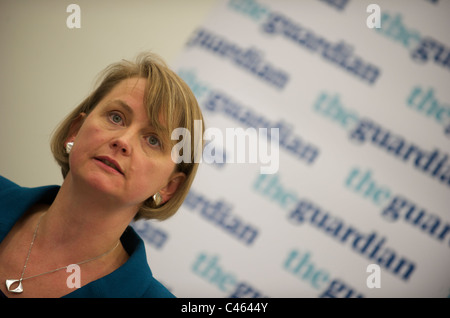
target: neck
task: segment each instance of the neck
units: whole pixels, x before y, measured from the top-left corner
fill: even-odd
[[[69,173],[64,182],[54,201],[47,211],[43,218],[40,226],[38,235],[41,245],[54,251],[64,252],[70,251],[71,257],[93,257],[102,253],[110,249],[115,246],[128,225],[132,220],[137,211],[137,207],[132,207],[122,206],[116,202],[108,201],[104,196],[84,187],[78,187],[74,185]]]

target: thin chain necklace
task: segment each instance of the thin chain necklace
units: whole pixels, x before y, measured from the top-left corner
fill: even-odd
[[[8,291],[14,293],[22,293],[23,291],[22,281],[44,275],[52,273],[68,268],[72,264],[46,272],[28,277],[24,278],[24,275],[27,265],[31,252],[37,233],[41,220],[45,213],[40,217],[34,232],[32,240],[28,252],[22,272],[20,279],[6,279],[6,286]],[[115,246],[111,249],[104,253],[96,257],[82,261],[83,262],[76,263],[76,265],[81,265],[98,259],[108,254],[114,250],[119,244],[120,239]],[[19,285],[13,290],[11,286],[16,283]]]

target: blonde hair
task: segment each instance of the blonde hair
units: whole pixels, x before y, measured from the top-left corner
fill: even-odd
[[[170,138],[172,130],[179,127],[188,129],[191,133],[191,162],[183,162],[176,164],[175,171],[185,173],[186,179],[179,186],[172,198],[160,206],[156,206],[152,198],[147,199],[141,206],[134,219],[152,219],[163,220],[168,218],[176,212],[183,202],[189,190],[198,169],[198,164],[194,159],[195,151],[201,151],[203,145],[202,140],[194,141],[194,120],[201,120],[203,132],[204,130],[203,117],[195,97],[188,85],[174,72],[170,70],[164,61],[158,56],[152,53],[145,52],[138,55],[134,63],[126,60],[109,65],[100,75],[99,79],[100,83],[94,91],[63,120],[54,132],[51,142],[51,150],[55,159],[61,168],[64,179],[70,169],[68,156],[65,150],[65,144],[72,122],[82,113],[89,114],[106,95],[120,82],[129,78],[147,78],[145,102],[151,124],[161,136],[167,136],[170,141],[172,148],[178,141]],[[165,123],[160,122],[160,114],[164,118]]]

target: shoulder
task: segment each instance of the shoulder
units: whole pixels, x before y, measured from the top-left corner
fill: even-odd
[[[142,296],[144,298],[175,298],[175,297],[168,289],[152,276],[150,283]]]
[[[132,286],[140,286],[139,288],[135,288],[134,292],[141,294],[137,297],[150,298],[174,298],[175,296],[161,283],[154,277],[149,265],[148,262],[144,243],[142,239],[130,225],[125,232],[121,239],[124,246],[130,256],[128,260],[119,270],[126,277],[128,282],[135,280]]]
[[[52,185],[30,188],[21,186],[13,182],[2,176],[0,176],[0,210],[5,209],[9,211],[12,209],[21,212],[33,204],[38,202],[51,204],[59,190],[60,187],[56,185]]]
[[[21,200],[20,194],[22,187],[9,180],[2,176],[0,176],[0,211],[1,211],[0,215],[6,213],[10,215],[14,212],[14,203]]]
[[[35,203],[40,203],[51,204],[59,190],[59,186],[45,186],[32,188],[22,187],[2,176],[0,176],[0,223],[1,227],[0,236],[0,241],[3,234],[9,231],[15,222]]]
[[[0,192],[2,193],[6,191],[12,189],[16,189],[21,187],[8,179],[0,175]]]

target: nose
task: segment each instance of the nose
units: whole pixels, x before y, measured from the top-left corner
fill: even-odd
[[[116,139],[112,141],[111,142],[110,147],[115,151],[127,156],[131,154],[131,148],[128,142],[127,142],[123,139]]]

